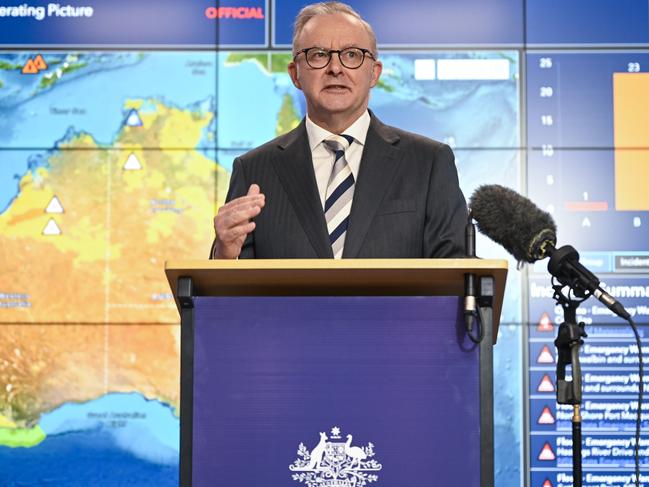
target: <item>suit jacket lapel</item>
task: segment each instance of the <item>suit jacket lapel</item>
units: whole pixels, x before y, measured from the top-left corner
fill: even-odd
[[[308,141],[304,119],[298,127],[279,140],[278,149],[273,160],[273,164],[279,179],[309,240],[319,258],[333,258],[333,253],[329,241],[326,223],[316,183],[310,147]]]
[[[399,164],[401,160],[401,153],[395,145],[399,138],[398,134],[388,127],[384,125],[372,115],[365,143],[357,182],[355,186],[349,224],[345,240],[343,258],[353,258],[357,257],[365,237],[383,197],[398,171]]]

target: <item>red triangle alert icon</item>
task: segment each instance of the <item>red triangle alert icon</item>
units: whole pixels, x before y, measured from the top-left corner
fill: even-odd
[[[25,64],[22,69],[22,74],[36,74],[38,73],[38,69],[32,59],[29,59]]]
[[[552,483],[549,479],[546,478],[546,479],[542,485],[541,487],[554,487]]]
[[[537,327],[537,331],[542,332],[551,332],[554,330],[554,326],[547,312],[544,312],[539,321]]]
[[[549,375],[545,374],[539,384],[537,388],[538,393],[539,392],[554,392],[555,388],[553,383]]]
[[[550,425],[555,423],[555,418],[552,413],[552,412],[548,406],[545,406],[541,414],[537,420],[537,424],[546,425]]]
[[[538,456],[538,460],[547,461],[552,461],[556,459],[556,456],[551,446],[548,442],[546,442]]]
[[[550,364],[554,363],[554,358],[548,346],[546,345],[545,345],[539,354],[537,358],[537,363],[546,364]]]
[[[38,54],[34,59],[34,64],[37,70],[45,70],[49,67],[48,66],[41,54]]]

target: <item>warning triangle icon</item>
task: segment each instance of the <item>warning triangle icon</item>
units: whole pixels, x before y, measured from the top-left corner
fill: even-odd
[[[25,64],[22,69],[22,74],[37,74],[39,70],[38,69],[33,60],[30,58]]]
[[[34,59],[34,64],[37,70],[45,70],[49,67],[48,66],[41,54],[38,54]]]
[[[538,456],[538,460],[547,461],[551,461],[556,460],[556,456],[551,446],[548,442],[546,442],[540,452]]]
[[[555,424],[555,418],[552,413],[552,412],[548,406],[545,406],[541,414],[537,420],[537,424],[544,425],[550,425]]]
[[[539,354],[537,358],[537,363],[542,364],[553,364],[554,362],[554,358],[548,346],[546,345],[545,345]]]
[[[61,235],[61,230],[54,219],[52,218],[51,218],[46,225],[42,233],[47,236]]]
[[[141,170],[142,166],[140,162],[133,152],[131,153],[127,159],[123,167],[124,170]]]
[[[541,487],[554,487],[552,483],[549,479],[546,478],[546,479],[542,485]]]
[[[51,200],[45,210],[46,213],[55,213],[57,214],[64,213],[64,210],[57,196],[53,196]]]
[[[554,392],[555,388],[553,383],[549,376],[550,375],[545,374],[539,384],[537,388],[538,393],[539,392]]]
[[[537,325],[537,331],[542,332],[551,332],[554,330],[554,326],[552,322],[548,313],[544,312],[539,321]]]
[[[132,127],[141,126],[143,125],[142,121],[136,109],[131,109],[127,116],[125,123],[125,125]]]

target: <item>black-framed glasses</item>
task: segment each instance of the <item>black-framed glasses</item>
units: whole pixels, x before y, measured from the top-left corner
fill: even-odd
[[[348,69],[357,69],[363,64],[366,54],[373,60],[377,60],[370,50],[356,47],[351,47],[340,50],[329,50],[318,47],[311,47],[300,50],[296,53],[293,59],[295,61],[299,54],[304,53],[306,62],[308,66],[314,69],[320,69],[324,68],[330,63],[333,53],[337,54],[341,64]]]

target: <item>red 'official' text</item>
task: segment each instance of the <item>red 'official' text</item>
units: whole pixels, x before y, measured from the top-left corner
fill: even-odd
[[[264,13],[261,7],[208,7],[205,11],[205,16],[209,19],[264,19]]]

